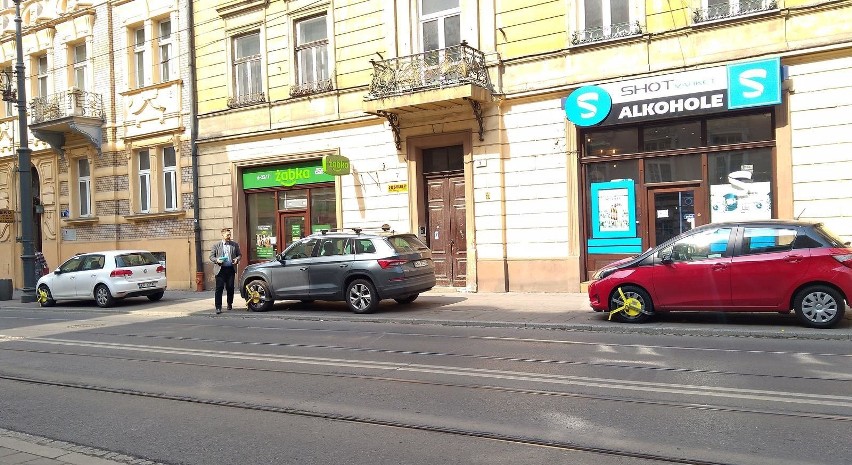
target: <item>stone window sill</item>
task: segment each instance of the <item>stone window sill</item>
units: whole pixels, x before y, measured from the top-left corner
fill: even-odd
[[[132,222],[149,221],[159,219],[166,219],[181,218],[186,215],[186,210],[176,210],[174,211],[148,213],[140,213],[129,215],[125,215],[124,218]]]
[[[99,222],[99,218],[95,216],[91,217],[83,217],[63,219],[63,222],[68,225],[85,225],[97,223]]]

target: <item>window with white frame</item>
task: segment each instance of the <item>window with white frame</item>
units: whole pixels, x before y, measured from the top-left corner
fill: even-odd
[[[158,34],[157,61],[159,68],[159,78],[160,82],[166,82],[171,80],[173,69],[171,61],[173,56],[172,53],[172,46],[173,42],[172,35],[172,25],[170,19],[165,19],[157,23]]]
[[[145,31],[145,27],[139,27],[133,31],[132,37],[133,39],[133,57],[135,84],[137,88],[142,87],[146,85],[146,69],[145,64],[147,60],[147,45]]]
[[[48,96],[48,78],[49,72],[47,54],[36,57],[37,82],[36,83],[36,97],[41,97],[43,98]]]
[[[777,8],[778,4],[777,0],[702,0],[701,5],[702,10],[694,10],[693,15],[693,22],[696,23],[704,21],[723,19],[746,15]]]
[[[420,17],[422,46],[424,52],[442,49],[460,44],[461,40],[460,7],[459,0],[420,0]]]
[[[298,80],[297,84],[316,83],[329,79],[328,46],[329,45],[326,15],[322,15],[296,22],[296,64]]]
[[[164,210],[174,210],[178,209],[177,174],[177,164],[176,155],[174,147],[164,147],[162,153],[163,175],[164,205]]]
[[[79,217],[86,217],[91,216],[91,178],[89,160],[86,158],[77,159],[77,176],[79,208]]]
[[[629,36],[640,33],[638,22],[633,19],[629,0],[583,0],[581,4],[581,13],[579,17],[579,30],[574,32],[572,36],[572,43],[575,45],[603,40]]]
[[[248,34],[232,38],[232,61],[234,85],[234,96],[229,101],[229,106],[233,107],[266,101],[262,88],[260,42],[260,35],[258,31]]]
[[[139,211],[142,213],[147,213],[151,211],[151,158],[148,150],[140,150],[137,154],[138,178],[138,191]]]
[[[88,59],[87,54],[87,47],[85,43],[83,43],[72,46],[73,77],[73,86],[80,90],[85,91],[87,90],[87,63]]]

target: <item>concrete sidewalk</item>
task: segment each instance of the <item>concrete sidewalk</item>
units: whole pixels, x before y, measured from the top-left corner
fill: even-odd
[[[7,465],[19,464],[30,465],[165,465],[160,463],[128,456],[122,454],[40,437],[8,430],[0,429],[0,464]]]

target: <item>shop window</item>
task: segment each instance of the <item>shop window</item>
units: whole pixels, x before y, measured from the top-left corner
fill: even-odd
[[[423,150],[423,161],[424,165],[423,170],[424,173],[430,173],[454,171],[463,171],[464,151],[462,144],[456,146],[442,147]]]
[[[747,142],[774,140],[772,117],[770,113],[763,113],[761,114],[746,115],[709,119],[707,121],[707,133],[708,141],[707,145],[711,146]]]
[[[312,188],[310,192],[311,200],[311,231],[316,232],[321,229],[331,229],[335,227],[337,223],[336,206],[336,199],[334,187]]]
[[[702,177],[701,157],[698,153],[693,155],[680,155],[676,156],[651,158],[645,159],[645,183],[660,183],[684,181],[700,181]]]
[[[638,180],[638,162],[635,160],[625,160],[625,161],[593,163],[587,165],[587,186],[593,183],[607,182],[624,179]]]
[[[694,122],[679,123],[645,127],[642,132],[643,146],[643,151],[656,151],[676,149],[697,147],[701,146],[701,126],[700,121],[692,121]]]
[[[635,153],[639,151],[638,138],[638,128],[615,129],[586,132],[584,136],[584,156],[608,156],[629,153]]]
[[[772,219],[772,149],[768,148],[714,153],[708,154],[708,164],[710,183],[711,222]]]
[[[306,189],[297,189],[284,191],[279,193],[278,208],[279,210],[290,211],[301,211],[307,209],[308,201],[307,202],[308,192]]]
[[[247,204],[248,226],[250,234],[254,234],[255,240],[249,247],[249,260],[254,261],[268,259],[272,259],[277,251],[277,210],[274,192],[259,192],[247,194]]]

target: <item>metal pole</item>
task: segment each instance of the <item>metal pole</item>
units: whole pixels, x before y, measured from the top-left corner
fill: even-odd
[[[16,25],[16,37],[17,61],[16,65],[17,83],[17,100],[20,141],[18,151],[18,166],[20,193],[21,240],[22,244],[23,285],[21,303],[35,302],[36,298],[35,289],[34,259],[33,222],[34,213],[33,208],[31,164],[31,151],[28,146],[28,132],[25,69],[23,58],[22,35],[22,23],[20,7],[21,0],[14,0],[16,11],[15,21]]]

